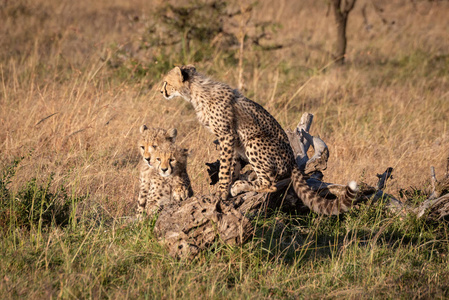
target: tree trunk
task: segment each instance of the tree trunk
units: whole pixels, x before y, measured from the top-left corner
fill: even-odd
[[[346,48],[347,42],[346,33],[346,29],[349,12],[352,10],[355,4],[356,0],[343,0],[343,4],[341,0],[332,0],[332,2],[334,13],[337,29],[336,51],[334,55],[336,59],[336,63],[340,65],[344,64],[345,60]]]
[[[344,60],[345,58],[347,41],[346,36],[347,15],[344,15],[340,13],[336,13],[335,16],[337,24],[337,33],[336,50],[335,55],[337,64],[344,64]]]

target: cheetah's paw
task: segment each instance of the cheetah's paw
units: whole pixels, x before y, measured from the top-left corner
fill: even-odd
[[[234,197],[243,192],[248,191],[248,186],[246,181],[238,180],[232,185],[231,190],[231,195]]]
[[[189,191],[186,189],[179,189],[173,193],[173,200],[176,202],[180,202],[186,200],[189,196]]]

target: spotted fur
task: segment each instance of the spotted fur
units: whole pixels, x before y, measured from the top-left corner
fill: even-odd
[[[144,212],[151,214],[158,210],[165,204],[171,201],[181,201],[193,195],[187,171],[187,161],[188,151],[174,145],[177,133],[176,129],[165,130],[160,128],[149,128],[144,125],[140,128],[141,134],[141,138],[139,141],[139,148],[143,159],[140,163],[140,190],[138,200],[138,207],[137,211],[139,216]]]
[[[242,192],[250,191],[263,192],[271,192],[276,191],[275,183],[281,179],[292,177],[294,190],[307,206],[317,213],[330,214],[337,214],[348,210],[354,200],[357,187],[352,184],[348,186],[345,196],[340,199],[330,200],[321,197],[308,187],[303,175],[296,165],[294,155],[286,134],[276,119],[261,106],[245,97],[238,91],[223,83],[215,81],[197,72],[193,65],[173,68],[164,79],[161,92],[167,100],[179,96],[191,103],[195,109],[198,120],[217,137],[220,145],[220,162],[218,191],[222,199],[227,199],[229,192],[234,196]],[[239,156],[250,163],[257,176],[254,181],[239,180],[230,186],[236,160]]]

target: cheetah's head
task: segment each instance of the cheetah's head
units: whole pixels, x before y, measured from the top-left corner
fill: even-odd
[[[188,66],[176,67],[169,71],[164,78],[161,90],[160,91],[165,99],[169,100],[173,98],[178,96],[182,96],[185,89],[185,82],[197,71],[193,65],[186,65]]]
[[[140,128],[141,137],[138,144],[141,154],[143,158],[144,162],[151,166],[151,157],[154,152],[161,146],[170,145],[174,144],[177,134],[176,128],[172,128],[167,130],[160,128],[150,128],[143,124]]]
[[[177,171],[181,169],[184,164],[185,167],[187,161],[188,151],[187,149],[179,148],[174,145],[171,145],[167,147],[161,147],[154,152],[151,164],[155,167],[160,176],[164,177],[168,177],[172,175]]]

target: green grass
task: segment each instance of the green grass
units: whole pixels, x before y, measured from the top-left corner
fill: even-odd
[[[131,223],[124,220],[110,218],[100,213],[85,214],[69,222],[57,223],[53,213],[52,222],[43,222],[42,204],[49,200],[41,193],[50,189],[51,180],[39,186],[33,178],[16,193],[4,188],[2,194],[2,217],[5,211],[15,212],[16,221],[2,223],[0,254],[1,285],[4,299],[25,297],[38,298],[60,297],[65,298],[231,298],[285,298],[360,297],[369,298],[426,297],[449,297],[449,271],[448,258],[449,250],[448,227],[445,222],[431,223],[410,216],[403,219],[389,213],[382,202],[362,206],[341,217],[325,217],[314,214],[295,216],[277,212],[267,218],[261,217],[253,222],[256,228],[254,237],[242,247],[229,247],[218,242],[192,261],[172,259],[153,236],[154,221]],[[56,204],[71,205],[71,216],[76,216],[75,199],[61,197]],[[30,208],[21,204],[28,196],[33,194],[35,213],[41,212],[38,219]],[[5,168],[3,183],[14,173],[15,163]]]

